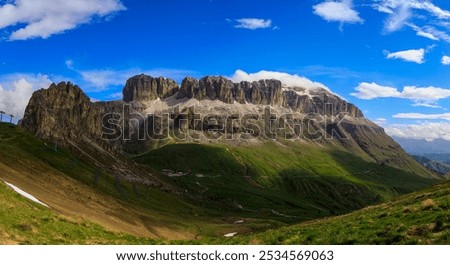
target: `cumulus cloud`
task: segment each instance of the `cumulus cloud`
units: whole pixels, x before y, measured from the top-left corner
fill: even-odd
[[[391,59],[400,59],[407,62],[413,62],[418,64],[422,64],[424,63],[425,49],[421,48],[423,49],[418,49],[416,50],[412,49],[410,50],[400,51],[392,53],[387,52],[386,58]]]
[[[359,15],[359,13],[353,9],[352,0],[343,0],[341,1],[326,1],[313,6],[314,14],[319,16],[325,20],[329,21],[345,23],[363,23],[364,21]]]
[[[411,139],[424,139],[430,141],[437,139],[441,139],[450,140],[450,123],[444,122],[440,123],[424,122],[426,123],[414,124],[395,124],[384,127],[387,134],[393,137],[397,137]]]
[[[234,20],[237,24],[233,27],[238,28],[247,29],[251,30],[262,29],[271,28],[272,26],[272,20],[268,19],[252,18],[242,18]]]
[[[397,88],[386,86],[379,85],[375,83],[372,83],[362,82],[354,89],[358,92],[352,93],[351,94],[351,95],[361,99],[366,99],[366,100],[378,98],[394,97],[398,97],[402,94],[397,90]]]
[[[118,0],[80,0],[76,1],[58,0],[17,0],[13,1],[6,1],[6,3],[0,6],[0,29],[10,28],[12,32],[9,37],[10,40],[24,40],[34,38],[47,38],[52,35],[62,33],[65,31],[73,29],[83,24],[89,23],[95,18],[103,18],[125,9],[124,5]]]
[[[450,89],[441,88],[432,86],[428,87],[405,86],[401,92],[397,88],[386,86],[384,86],[374,83],[361,82],[355,89],[357,92],[352,93],[351,95],[361,99],[366,99],[366,100],[378,98],[399,98],[412,100],[415,102],[415,106],[438,107],[436,104],[437,100],[448,98],[450,97]]]
[[[399,113],[392,116],[395,118],[408,119],[427,120],[440,120],[438,119],[446,120],[450,121],[450,113],[433,114],[413,113]]]
[[[12,74],[8,75],[0,76],[0,110],[4,111],[8,114],[11,114],[15,116],[15,120],[22,118],[26,107],[33,92],[38,89],[43,88],[47,88],[52,82],[47,75],[37,74],[38,75],[26,74]]]
[[[441,62],[443,65],[450,65],[450,56],[446,56],[446,55],[442,57]]]
[[[237,70],[230,79],[234,82],[248,81],[249,82],[257,81],[265,79],[273,79],[280,80],[285,86],[292,87],[299,87],[309,89],[317,89],[322,88],[328,91],[332,91],[328,87],[320,83],[311,80],[307,78],[302,76],[289,74],[287,73],[271,71],[265,71],[265,70],[254,73],[247,73],[241,70]]]

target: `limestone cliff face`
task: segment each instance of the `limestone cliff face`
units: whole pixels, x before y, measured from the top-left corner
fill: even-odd
[[[198,100],[208,99],[213,100],[220,100],[226,103],[232,103],[235,99],[233,92],[234,85],[232,81],[222,77],[208,77],[210,76],[197,80],[193,78],[185,78],[182,83],[180,90],[177,96],[178,99],[187,98],[194,98]]]
[[[246,103],[290,108],[298,112],[309,114],[334,115],[345,111],[349,116],[357,118],[364,118],[363,114],[357,107],[352,104],[348,103],[337,96],[323,89],[311,90],[307,90],[303,88],[285,88],[279,80],[262,80],[255,82],[245,82],[235,83],[223,77],[214,77],[208,76],[199,80],[188,77],[183,80],[179,91],[177,95],[177,99],[190,98],[194,98],[198,100],[202,100],[206,99],[213,100],[218,100],[230,104],[235,102],[242,104]]]
[[[116,112],[122,108],[123,103],[119,102],[102,102],[92,103],[87,95],[77,86],[69,82],[62,82],[58,84],[53,84],[47,89],[42,89],[34,92],[26,109],[21,125],[29,131],[33,133],[41,139],[48,140],[59,143],[63,145],[70,145],[67,143],[94,142],[107,149],[113,149],[115,145],[100,141],[104,130],[102,123],[103,116],[107,113],[112,113]]]
[[[44,89],[34,92],[27,107],[21,125],[43,139],[76,139],[80,133],[93,136],[101,134],[101,127],[98,126],[98,121],[102,113],[101,109],[94,106],[80,88],[70,83],[62,82],[58,84],[52,84],[48,89]]]
[[[211,100],[218,100],[230,104],[235,102],[243,104],[247,103],[267,105],[278,106],[282,106],[284,98],[283,99],[282,85],[280,81],[276,80],[260,80],[262,81],[252,83],[248,82],[235,83],[223,77],[214,77],[208,76],[199,80],[192,78],[185,78],[182,83],[180,90],[177,96],[178,99],[187,98],[194,98],[198,100],[208,99]]]
[[[223,77],[214,77],[208,76],[199,80],[192,78],[185,78],[180,87],[174,80],[163,78],[154,78],[144,75],[139,75],[129,79],[123,89],[124,101],[98,102],[92,103],[79,87],[70,83],[53,84],[47,89],[42,89],[34,93],[27,108],[21,126],[43,139],[49,140],[65,144],[88,143],[117,150],[124,150],[126,144],[132,142],[133,148],[142,145],[143,151],[147,145],[149,141],[136,141],[143,135],[133,135],[137,128],[140,134],[146,129],[143,122],[145,118],[138,117],[140,123],[138,127],[130,121],[137,116],[132,113],[141,111],[157,99],[163,102],[171,96],[181,102],[190,99],[196,99],[200,101],[207,99],[220,101],[224,104],[231,104],[225,108],[232,112],[234,107],[239,111],[250,108],[258,112],[259,106],[270,106],[281,111],[289,110],[299,114],[309,114],[336,115],[343,112],[362,123],[367,123],[362,113],[358,108],[335,95],[323,89],[309,90],[302,88],[286,88],[279,80],[262,80],[255,82],[245,82],[235,83]],[[232,131],[240,132],[242,128],[233,124]],[[193,122],[185,128],[196,130],[196,124]],[[127,103],[130,110],[123,113],[124,107]],[[220,114],[224,107],[219,107],[216,111]],[[350,133],[358,129],[348,127]],[[207,124],[203,128],[209,128],[213,125]],[[116,120],[113,124],[107,121]],[[123,114],[117,118],[116,114]]]
[[[246,82],[234,83],[230,80],[223,77],[216,77],[208,76],[199,80],[189,77],[185,78],[180,86],[173,80],[160,77],[156,78],[144,75],[133,76],[128,80],[123,90],[124,101],[100,102],[92,103],[89,98],[78,86],[68,83],[53,84],[47,89],[42,89],[34,93],[27,107],[21,125],[41,138],[61,142],[76,142],[81,140],[92,139],[103,144],[104,142],[99,140],[111,124],[105,124],[105,115],[114,118],[114,113],[122,113],[125,103],[131,103],[131,112],[143,110],[135,107],[150,104],[157,99],[164,100],[170,97],[178,99],[217,100],[227,104],[248,104],[268,106],[290,109],[298,113],[309,114],[335,115],[346,111],[348,116],[364,120],[362,112],[356,107],[324,89],[308,90],[301,88],[285,88],[279,80],[262,80],[255,82]],[[123,121],[128,116],[121,116],[119,125],[125,126],[121,130],[132,130],[129,123]],[[108,144],[121,148],[123,143],[120,139]],[[115,139],[120,137],[107,134],[109,138]]]
[[[164,99],[171,96],[176,93],[179,89],[177,82],[173,80],[164,78],[163,77],[155,78],[145,75],[139,75],[131,78],[127,81],[125,86],[123,90],[123,100],[126,102],[137,101],[141,101],[141,102],[154,100],[159,98]]]

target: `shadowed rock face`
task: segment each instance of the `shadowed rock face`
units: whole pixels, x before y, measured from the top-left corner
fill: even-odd
[[[25,111],[24,117],[21,122],[21,126],[42,139],[54,141],[66,145],[71,142],[74,143],[83,141],[91,142],[95,142],[107,149],[111,149],[116,144],[103,141],[98,141],[102,136],[104,128],[102,125],[102,118],[107,113],[114,113],[123,108],[123,102],[121,101],[92,103],[87,95],[77,86],[69,82],[62,82],[58,84],[53,84],[47,89],[42,89],[34,92]]]
[[[77,137],[81,131],[84,135],[96,135],[101,134],[101,128],[98,127],[97,120],[103,111],[99,108],[96,108],[90,101],[89,97],[87,97],[79,87],[69,83],[62,82],[57,85],[53,84],[47,89],[42,89],[38,91],[34,92],[26,109],[21,125],[41,138],[45,139],[52,138],[59,138],[64,139]]]
[[[125,102],[138,101],[147,101],[154,100],[159,98],[164,99],[171,96],[176,93],[179,89],[177,82],[173,80],[164,78],[163,77],[155,78],[145,75],[139,75],[129,79],[126,84],[123,90],[123,99]]]
[[[230,104],[235,102],[243,104],[246,103],[277,106],[283,106],[284,99],[281,82],[277,80],[263,80],[251,83],[249,82],[234,83],[230,80],[223,77],[214,77],[208,76],[199,80],[189,77],[184,79],[181,86],[180,91],[177,96],[178,99],[187,98],[194,98],[198,100],[208,99],[213,100],[218,100]]]

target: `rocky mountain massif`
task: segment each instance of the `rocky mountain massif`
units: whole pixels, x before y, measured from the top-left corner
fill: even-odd
[[[185,78],[180,86],[174,80],[163,78],[154,78],[144,75],[129,78],[123,90],[123,101],[99,102],[92,103],[79,87],[70,83],[53,84],[47,89],[34,92],[20,125],[42,139],[58,142],[63,145],[77,145],[82,143],[97,148],[119,152],[130,151],[127,145],[136,148],[132,153],[147,150],[153,141],[150,137],[136,137],[144,130],[136,130],[139,126],[156,127],[154,117],[143,117],[150,122],[144,123],[142,117],[138,126],[134,121],[135,114],[169,113],[174,121],[184,116],[187,122],[173,122],[172,127],[182,127],[187,130],[211,130],[211,120],[190,120],[184,113],[190,114],[192,109],[203,115],[222,114],[232,115],[264,114],[264,107],[270,106],[272,112],[280,116],[291,115],[291,120],[286,122],[290,132],[302,140],[312,139],[322,143],[339,145],[356,154],[376,162],[406,168],[412,165],[416,166],[415,161],[405,154],[398,144],[385,134],[383,129],[365,118],[359,109],[323,88],[309,89],[294,87],[285,87],[279,80],[263,80],[256,82],[245,82],[235,83],[223,77],[205,77],[199,80],[192,78]],[[223,122],[222,130],[216,130],[219,134],[231,131],[245,134],[242,124]],[[262,127],[266,126],[262,117],[258,121]],[[202,139],[188,139],[187,140],[203,143]],[[177,105],[179,113],[173,113]],[[277,119],[274,125],[282,125]],[[107,123],[116,118],[116,123]],[[196,126],[202,122],[204,126]],[[345,118],[340,118],[344,112]],[[422,169],[421,173],[428,174]]]
[[[60,214],[100,224],[115,231],[154,238],[179,239],[223,236],[230,233],[246,234],[321,217],[345,213],[432,185],[443,179],[418,163],[411,157],[377,125],[366,119],[358,108],[323,88],[287,87],[277,80],[235,83],[223,77],[185,78],[180,86],[173,80],[139,75],[129,79],[123,90],[123,100],[104,102],[92,102],[77,85],[64,82],[34,92],[19,127],[0,124],[0,178],[34,195]]]

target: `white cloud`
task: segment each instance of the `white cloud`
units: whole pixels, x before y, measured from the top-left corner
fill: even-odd
[[[441,40],[433,33],[433,30],[429,30],[423,29],[414,25],[411,24],[410,27],[414,29],[416,32],[417,36],[423,37],[429,39],[436,41],[437,41]]]
[[[442,122],[443,123],[438,123],[424,122],[426,123],[414,124],[395,124],[387,126],[385,128],[386,133],[392,137],[396,137],[412,139],[424,139],[430,141],[437,139],[441,139],[450,140],[450,123]]]
[[[372,83],[362,82],[354,89],[359,92],[353,93],[351,95],[361,99],[368,99],[366,100],[378,98],[395,97],[400,97],[401,93],[395,88],[386,86],[382,86],[375,83]]]
[[[404,8],[411,10],[419,10],[426,11],[435,17],[441,19],[450,19],[450,11],[445,10],[437,6],[430,1],[418,0],[375,0],[376,3],[372,6],[377,10],[381,12],[390,14],[394,15],[399,15],[399,9]]]
[[[429,26],[419,27],[413,24],[406,24],[416,32],[417,36],[420,36],[428,39],[437,41],[442,40],[447,41],[445,42],[450,42],[450,35],[443,31],[439,30],[432,26]]]
[[[419,36],[427,38],[436,41],[443,40],[447,42],[450,42],[450,35],[443,31],[439,30],[432,26],[426,25],[428,26],[420,27],[414,24],[408,23],[407,25],[417,32],[415,33]]]
[[[387,119],[383,118],[376,118],[374,122],[379,125],[382,126],[386,124],[387,123]]]
[[[422,37],[437,41],[440,39],[436,37],[431,33],[423,31],[419,30],[421,31],[417,31],[417,35]]]
[[[450,98],[450,89],[441,88],[432,86],[428,87],[405,86],[401,92],[397,88],[386,86],[379,85],[375,83],[370,83],[362,82],[355,89],[357,92],[350,94],[353,96],[363,99],[388,98],[399,98],[413,100],[416,106],[434,107],[433,108],[440,107],[435,104],[440,99]]]
[[[12,32],[9,37],[10,40],[24,40],[34,38],[47,38],[52,35],[62,33],[65,31],[73,29],[83,24],[91,22],[93,18],[104,17],[125,9],[124,5],[118,0],[79,0],[75,1],[59,0],[17,0],[13,1],[6,1],[6,3],[0,6],[0,29],[10,28]]]
[[[437,41],[438,40],[443,40],[450,43],[450,38],[449,34],[441,30],[437,29],[437,27],[444,27],[447,32],[450,28],[448,22],[450,18],[450,11],[443,9],[436,5],[430,0],[425,1],[423,0],[374,0],[373,8],[388,15],[387,19],[385,20],[384,31],[388,33],[394,32],[400,30],[405,26],[409,26],[416,31],[417,35],[423,37]],[[418,27],[413,21],[420,25]]]
[[[376,10],[382,13],[391,14],[395,13],[394,12],[393,10],[381,4],[376,4],[378,3],[372,5],[372,7]]]
[[[241,70],[237,70],[230,79],[234,82],[248,81],[249,82],[257,81],[265,79],[275,79],[281,81],[283,85],[290,87],[299,87],[309,89],[317,89],[321,88],[331,91],[328,87],[320,83],[311,80],[305,77],[281,72],[269,71],[264,70],[259,72],[253,73],[247,73]]]
[[[450,65],[450,56],[448,56],[444,55],[441,60],[441,63],[444,65]]]
[[[314,14],[319,16],[325,20],[329,21],[345,23],[363,23],[364,21],[359,15],[359,13],[353,9],[352,0],[342,0],[340,1],[326,1],[313,6]]]
[[[411,12],[409,6],[405,4],[401,4],[396,10],[392,12],[388,19],[385,21],[385,25],[384,26],[386,31],[388,32],[392,32],[396,31],[400,29],[407,23],[411,16]]]
[[[446,120],[450,121],[450,113],[434,114],[413,113],[412,113],[399,113],[392,116],[395,118],[407,119],[428,120],[436,120],[440,119],[442,120]]]
[[[449,98],[450,96],[450,89],[446,89],[432,86],[428,87],[405,86],[401,94],[402,94],[402,98],[426,102],[434,102],[441,99]]]
[[[415,1],[410,1],[411,3],[411,7],[416,9],[423,10],[427,11],[436,17],[442,19],[450,19],[450,11],[445,10],[435,5],[430,1],[426,1],[420,0],[421,1],[413,0]]]
[[[424,107],[431,108],[442,109],[442,106],[440,106],[435,103],[429,103],[421,102],[417,102],[413,104],[413,106],[418,107]]]
[[[15,120],[22,118],[26,107],[33,92],[38,89],[43,88],[47,88],[52,82],[47,75],[37,74],[38,75],[28,74],[12,74],[8,75],[0,76],[0,110],[4,110],[7,114],[11,114],[15,116]]]
[[[240,28],[253,30],[260,29],[264,29],[272,27],[272,21],[269,19],[249,18],[242,18],[234,20],[236,21],[235,22],[239,23],[234,26],[236,28]]]
[[[70,59],[69,59],[65,61],[65,63],[68,69],[73,70],[74,68],[74,61]]]
[[[124,85],[127,78],[139,73],[139,71],[127,70],[118,71],[110,70],[90,70],[86,71],[81,71],[79,72],[83,80],[90,86],[86,89],[97,91],[101,91],[106,90],[111,86]]]
[[[423,49],[419,49],[415,50],[414,49],[402,51],[391,53],[387,53],[386,58],[391,59],[399,59],[403,60],[407,62],[412,62],[420,64],[423,64],[424,62],[425,49],[421,48]]]

